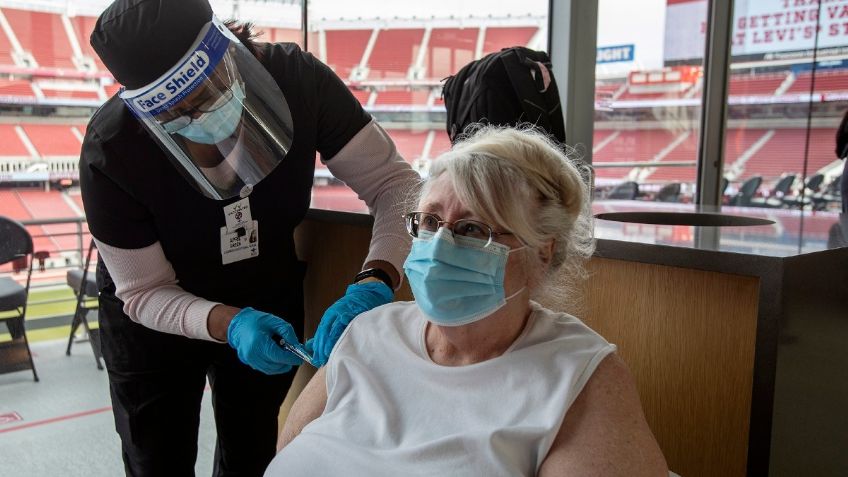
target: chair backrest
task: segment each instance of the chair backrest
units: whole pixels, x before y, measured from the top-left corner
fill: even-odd
[[[796,176],[795,174],[789,174],[782,177],[776,184],[773,189],[772,194],[774,196],[781,196],[786,195],[789,191],[795,180]]]
[[[669,183],[662,187],[657,194],[656,199],[657,201],[666,202],[678,202],[681,189],[681,183]]]
[[[762,176],[755,176],[745,181],[740,188],[739,193],[742,196],[746,198],[750,198],[754,196],[762,183]]]
[[[823,174],[819,173],[814,175],[807,178],[805,187],[813,192],[817,192],[822,185],[825,177]]]
[[[614,187],[607,197],[607,199],[615,199],[630,200],[634,199],[638,196],[639,190],[638,184],[632,181],[628,181],[617,185]]]
[[[33,244],[32,237],[22,224],[16,221],[6,217],[0,216],[0,264],[4,264],[14,260],[19,259],[33,252]]]
[[[828,185],[825,190],[826,193],[834,195],[838,195],[839,193],[842,176],[841,175],[834,178]]]

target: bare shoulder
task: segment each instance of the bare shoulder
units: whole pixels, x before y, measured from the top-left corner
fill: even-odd
[[[615,354],[609,354],[599,365],[567,413],[556,438],[538,473],[540,477],[575,475],[588,476],[668,476],[668,467],[660,449],[645,419],[634,380],[625,363]]]
[[[279,451],[299,435],[303,428],[322,414],[326,405],[327,399],[326,376],[325,367],[321,367],[309,381],[292,406],[278,440],[277,450]]]

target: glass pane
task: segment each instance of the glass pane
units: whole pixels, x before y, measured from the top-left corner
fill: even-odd
[[[518,2],[498,2],[487,5],[486,16],[479,13],[479,2],[456,1],[414,2],[348,2],[340,0],[314,0],[309,3],[310,39],[308,49],[333,69],[363,105],[389,133],[401,154],[416,170],[425,171],[429,161],[449,149],[450,143],[445,130],[446,113],[441,97],[442,80],[455,73],[470,61],[508,46],[523,46],[547,51],[548,2],[544,0]],[[365,205],[342,183],[333,179],[326,167],[317,161],[316,179],[313,191],[313,207],[365,211]],[[379,12],[380,18],[363,18],[363,12]]]
[[[844,18],[847,11],[844,2],[748,0],[735,2],[729,82],[727,130],[725,147],[724,174],[727,186],[724,196],[724,206],[756,207],[739,211],[751,215],[767,215],[778,223],[769,237],[773,247],[789,247],[806,250],[826,249],[831,227],[839,221],[836,214],[840,207],[838,178],[844,166],[835,153],[836,130],[848,104],[848,65],[844,60],[848,39]]]
[[[599,0],[596,75],[596,106],[592,158],[596,173],[596,201],[631,200],[658,202],[690,203],[694,198],[702,89],[703,39],[690,33],[703,29],[706,19],[706,2],[661,1],[635,2],[624,0]],[[686,208],[692,205],[676,206]]]

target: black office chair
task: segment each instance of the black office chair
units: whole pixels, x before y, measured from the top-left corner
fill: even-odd
[[[806,178],[804,189],[804,194],[803,199],[800,194],[798,195],[787,195],[781,199],[785,207],[804,207],[812,203],[812,198],[818,193],[819,193],[825,177],[823,174],[815,174]]]
[[[26,286],[22,286],[12,278],[0,277],[0,313],[5,314],[11,312],[10,316],[0,317],[0,322],[5,322],[11,337],[10,341],[0,342],[0,373],[7,373],[31,369],[35,382],[39,381],[26,334],[25,329],[25,321],[33,261],[33,244],[32,237],[22,224],[18,222],[5,217],[0,217],[0,265],[15,261],[14,270],[27,270]]]
[[[89,270],[92,254],[95,249],[95,244],[92,239],[89,247],[83,268],[68,271],[66,277],[68,285],[73,289],[76,296],[76,306],[71,326],[66,355],[70,355],[72,345],[75,340],[75,335],[80,325],[84,327],[85,333],[92,348],[98,370],[102,370],[100,344],[99,339],[99,329],[91,328],[87,318],[88,312],[98,308],[97,300],[99,293],[95,278]],[[77,341],[84,341],[84,338]]]
[[[632,181],[628,181],[616,185],[609,193],[606,198],[612,200],[633,200],[637,198],[639,194],[639,187],[637,183]]]
[[[735,196],[730,201],[729,205],[734,206],[750,206],[752,198],[754,197],[762,182],[762,176],[755,176],[750,178],[744,182]]]
[[[827,210],[830,204],[834,204],[837,208],[841,207],[841,183],[842,175],[836,177],[826,186],[822,192],[813,195],[812,200],[814,210]]]
[[[774,208],[779,208],[784,205],[783,198],[787,196],[796,178],[796,174],[784,174],[778,181],[770,192],[769,197],[752,199],[750,205],[755,207]]]
[[[670,183],[665,185],[660,189],[655,198],[656,201],[665,202],[673,202],[675,203],[680,201],[681,183]]]

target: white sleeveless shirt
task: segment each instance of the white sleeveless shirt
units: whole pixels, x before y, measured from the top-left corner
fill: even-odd
[[[502,476],[535,475],[551,446],[566,413],[602,359],[616,348],[572,315],[555,313],[532,302],[532,313],[523,332],[503,355],[480,363],[456,367],[440,366],[431,360],[425,346],[425,318],[414,302],[395,302],[357,316],[335,346],[326,368],[327,403],[322,415],[308,425],[271,463],[264,476]]]

